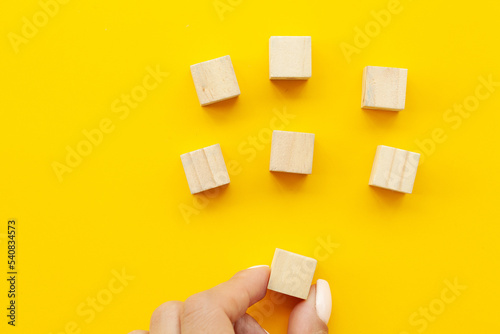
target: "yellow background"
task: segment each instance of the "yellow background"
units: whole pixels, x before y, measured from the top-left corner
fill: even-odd
[[[30,20],[42,9],[36,0],[3,3],[0,13],[0,153],[1,159],[0,202],[2,278],[6,271],[5,235],[8,218],[17,218],[19,235],[18,324],[14,330],[5,324],[7,282],[1,278],[1,333],[71,333],[64,328],[74,321],[82,333],[126,333],[134,329],[147,329],[151,312],[164,301],[184,298],[229,278],[235,271],[258,264],[270,264],[276,247],[311,256],[322,254],[314,277],[329,280],[333,295],[332,334],[380,333],[413,334],[424,328],[411,323],[410,316],[439,299],[448,280],[468,287],[424,329],[425,334],[500,332],[498,319],[499,281],[499,178],[498,135],[500,86],[468,116],[446,122],[447,109],[473,99],[481,77],[500,81],[498,34],[498,2],[482,0],[465,5],[452,1],[401,0],[398,13],[348,60],[341,51],[342,42],[355,46],[356,31],[376,22],[370,11],[388,10],[388,1],[300,1],[220,0],[226,11],[218,14],[213,1],[69,1],[15,53],[8,33],[22,34],[23,16]],[[285,130],[316,133],[313,173],[305,177],[269,173],[271,120],[283,111],[292,115]],[[367,111],[360,109],[362,68],[367,65],[409,68],[406,110],[399,112]],[[423,153],[412,195],[403,195],[367,186],[376,146],[381,144]],[[313,77],[307,82],[271,82],[268,78],[268,38],[273,35],[312,35]],[[230,186],[214,195],[190,195],[179,155],[220,142],[226,163],[233,161]],[[230,54],[242,93],[238,99],[200,108],[189,70],[189,65]],[[65,163],[67,146],[74,148],[86,138],[81,131],[94,129],[108,117],[115,127],[60,183],[52,166],[54,162]],[[112,103],[141,84],[150,66],[170,73],[124,120],[112,111]],[[123,270],[135,278],[91,319],[77,310],[89,298],[104,297],[115,272]],[[270,333],[285,333],[287,316],[294,301],[276,302],[267,297],[265,307],[251,311],[265,315],[263,325]],[[430,139],[436,128],[446,136],[425,154],[417,142]],[[320,242],[330,239],[337,247],[327,255]],[[253,156],[249,136],[258,138]]]

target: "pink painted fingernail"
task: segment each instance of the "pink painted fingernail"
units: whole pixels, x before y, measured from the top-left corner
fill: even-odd
[[[328,283],[326,280],[318,279],[316,283],[316,310],[319,318],[327,325],[331,315],[332,306],[332,302],[331,291]]]
[[[246,269],[251,269],[261,267],[270,267],[267,265],[256,265],[258,266],[253,266]]]

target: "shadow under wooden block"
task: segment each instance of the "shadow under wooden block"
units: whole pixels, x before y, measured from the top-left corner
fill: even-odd
[[[399,113],[397,112],[386,110],[381,110],[361,109],[365,117],[370,124],[378,128],[386,128],[388,129],[393,128],[394,124],[397,120]]]
[[[273,177],[281,186],[287,190],[300,190],[303,186],[308,174],[287,173],[285,172],[275,172],[271,171],[270,173]]]
[[[218,123],[231,121],[234,117],[238,117],[237,113],[243,109],[237,107],[239,97],[238,97],[223,101],[210,105],[202,107],[204,112],[211,118]]]
[[[202,195],[210,199],[219,197],[221,195],[226,192],[226,191],[229,186],[229,184],[224,184],[226,185],[219,186],[215,188],[210,189],[194,194],[194,196],[201,195]]]
[[[234,108],[234,106],[237,102],[239,100],[239,96],[232,98],[212,104],[203,107],[203,110],[204,109],[211,113],[218,112],[226,112]]]
[[[280,96],[286,97],[288,99],[299,99],[302,91],[303,91],[308,81],[306,80],[270,80],[272,86],[276,92],[280,94]]]
[[[392,206],[390,207],[398,206],[401,204],[405,196],[405,193],[395,191],[374,186],[369,186],[372,192],[378,200],[378,201],[383,203],[385,205]]]
[[[208,214],[212,211],[217,209],[217,208],[225,205],[224,202],[228,201],[228,196],[225,195],[228,190],[229,184],[225,185],[203,191],[192,195],[192,203],[186,213],[187,214],[191,213],[197,215],[201,212]]]

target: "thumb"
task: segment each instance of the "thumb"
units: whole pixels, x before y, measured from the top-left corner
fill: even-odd
[[[328,333],[328,329],[327,324],[329,320],[331,312],[332,304],[331,294],[329,285],[327,281],[318,279],[316,284],[311,287],[308,298],[296,305],[292,311],[289,319],[288,334],[324,334]]]

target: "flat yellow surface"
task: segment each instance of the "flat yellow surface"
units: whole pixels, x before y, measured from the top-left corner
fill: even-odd
[[[333,312],[329,327],[334,334],[499,333],[498,302],[500,296],[499,155],[500,49],[498,45],[498,1],[481,0],[470,3],[431,0],[315,1],[206,0],[202,1],[69,1],[65,4],[45,6],[52,16],[45,15],[38,0],[5,2],[0,13],[0,141],[1,333],[126,333],[134,329],[147,329],[151,312],[164,301],[184,298],[229,278],[240,269],[259,264],[270,264],[276,247],[319,259],[315,277],[329,280],[333,296]],[[406,110],[400,112],[366,111],[360,109],[362,68],[367,65],[409,68]],[[268,38],[273,35],[312,35],[313,76],[308,82],[271,82],[268,78]],[[367,186],[376,146],[381,144],[422,153],[413,194],[404,195]],[[269,173],[270,136],[273,129],[316,133],[313,174],[304,177]],[[240,98],[200,108],[189,70],[189,65],[230,54],[242,92]],[[219,142],[232,180],[226,189],[194,197],[189,192],[179,155]],[[7,221],[15,217],[18,229],[17,327],[7,326]],[[288,313],[296,300],[269,297],[250,311],[271,334],[285,333]]]

